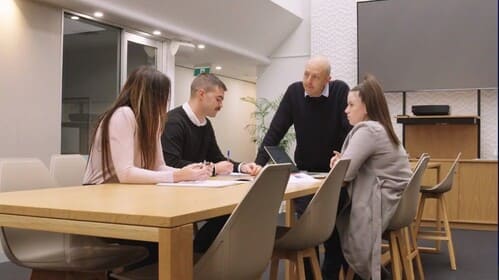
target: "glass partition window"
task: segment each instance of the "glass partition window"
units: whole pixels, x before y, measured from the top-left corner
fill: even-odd
[[[157,67],[157,48],[150,46],[130,41],[128,41],[127,44],[128,45],[127,50],[127,78],[132,71],[140,66],[145,65],[151,66],[155,68]]]
[[[164,71],[162,51],[164,43],[111,26],[65,13],[64,18],[63,57],[62,110],[61,123],[61,154],[73,153],[88,154],[90,139],[95,128],[97,118],[113,103],[120,91],[120,85],[123,85],[130,73],[139,66],[147,65]]]
[[[61,154],[71,153],[88,154],[89,142],[98,115],[102,114],[114,101],[119,91],[119,80],[120,40],[121,29],[81,18],[77,20],[71,19],[71,14],[65,13],[64,20],[63,53],[63,68],[61,134]]]

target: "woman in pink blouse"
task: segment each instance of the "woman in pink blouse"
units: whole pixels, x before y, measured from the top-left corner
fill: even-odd
[[[165,165],[161,147],[160,138],[163,131],[170,90],[170,81],[166,76],[154,68],[142,66],[131,73],[117,99],[111,107],[97,119],[99,124],[93,135],[89,158],[84,177],[84,184],[121,183],[147,183],[152,184],[160,182],[175,182],[189,180],[203,180],[208,178],[212,170],[200,163],[192,164],[180,169],[173,168]]]

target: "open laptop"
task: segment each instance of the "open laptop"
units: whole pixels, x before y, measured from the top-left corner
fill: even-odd
[[[264,148],[267,153],[270,157],[273,162],[276,163],[291,163],[292,167],[291,168],[291,172],[293,173],[300,172],[296,165],[293,161],[285,151],[284,149],[278,146],[264,146]],[[326,177],[328,173],[326,172],[303,172],[317,179],[322,179]]]
[[[291,163],[291,173],[295,173],[300,171],[299,170],[293,161],[289,156],[281,147],[277,146],[264,146],[265,151],[266,151],[270,158],[274,163]]]

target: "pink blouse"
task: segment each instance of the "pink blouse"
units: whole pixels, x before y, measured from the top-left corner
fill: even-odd
[[[139,142],[136,131],[137,125],[133,111],[128,106],[124,106],[117,109],[111,117],[109,124],[109,135],[111,159],[111,167],[110,165],[111,176],[104,179],[102,171],[101,130],[99,126],[86,168],[83,183],[88,184],[117,183],[146,183],[173,182],[173,172],[178,169],[166,165],[163,158],[160,133],[152,144],[156,145],[156,161],[153,170],[145,169],[141,161]]]

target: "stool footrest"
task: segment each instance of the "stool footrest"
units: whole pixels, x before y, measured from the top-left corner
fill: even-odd
[[[440,236],[444,236],[446,235],[446,231],[442,230],[443,231],[439,231],[422,230],[418,231],[417,236],[418,238],[419,236],[420,235],[431,235]]]
[[[441,252],[441,251],[436,248],[432,247],[418,247],[419,252],[424,253],[428,253],[437,254]]]
[[[450,240],[450,238],[445,236],[439,236],[423,235],[419,235],[418,238],[419,241],[420,239],[427,240],[437,240],[446,241]]]

